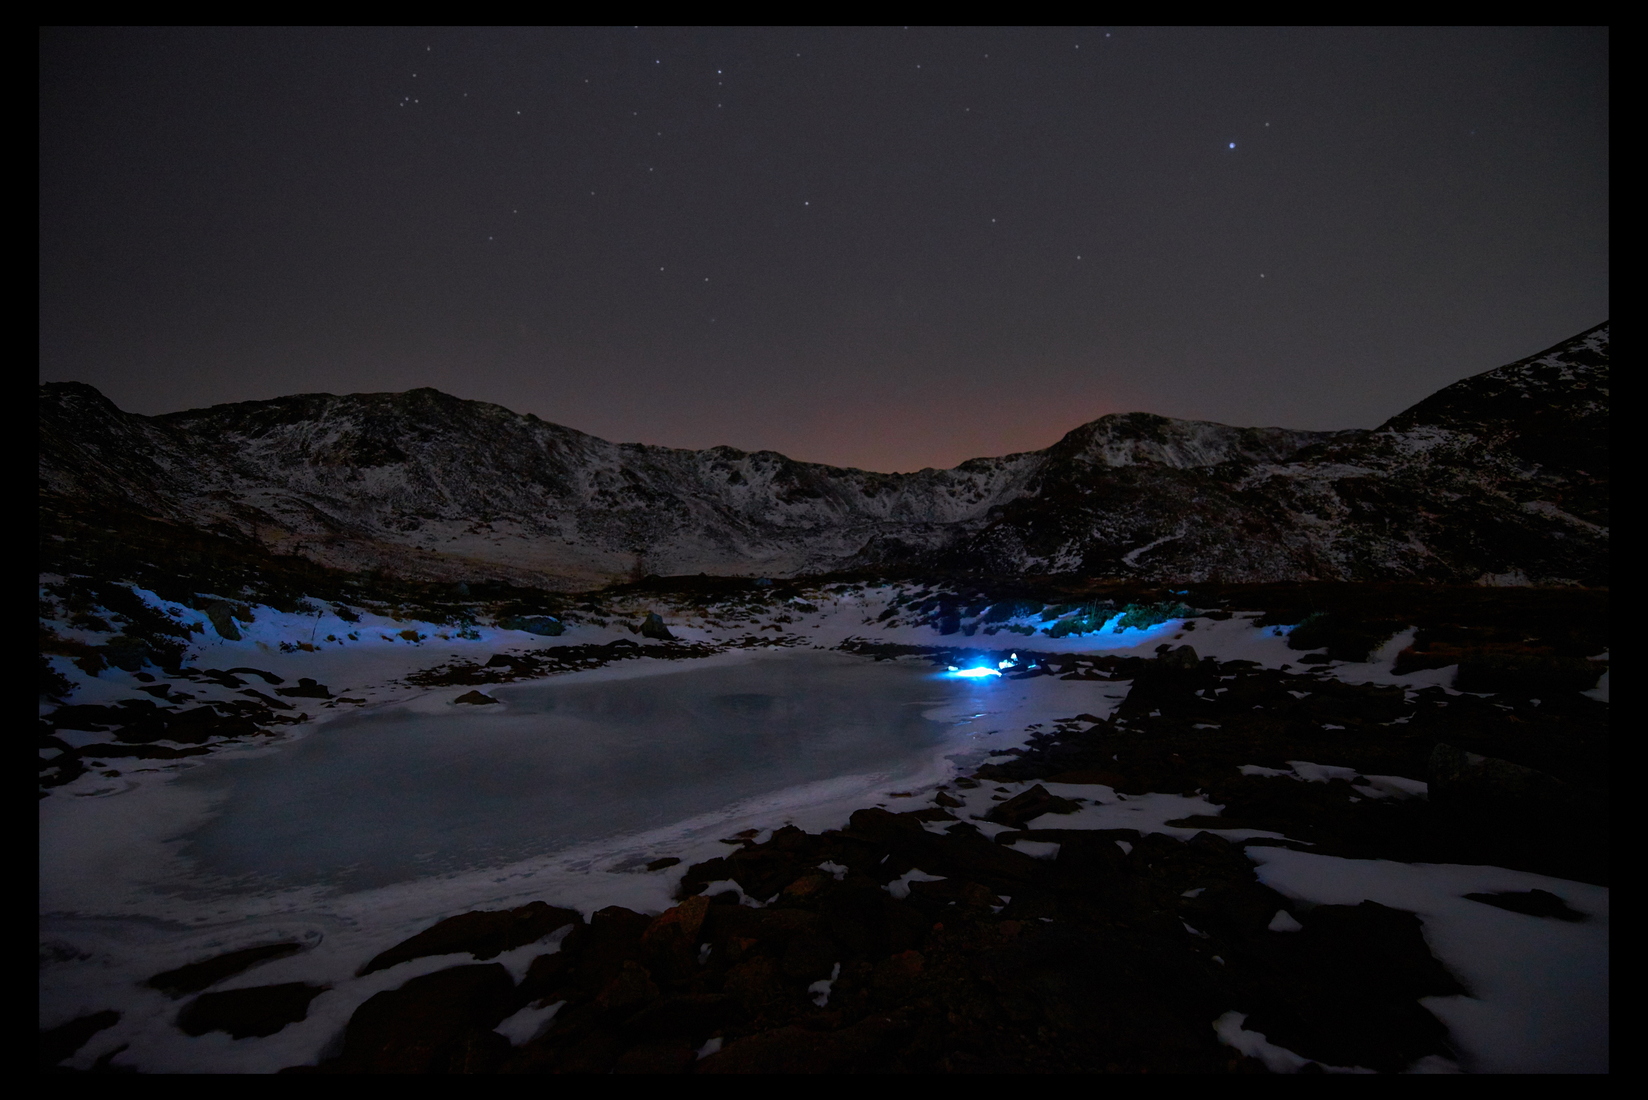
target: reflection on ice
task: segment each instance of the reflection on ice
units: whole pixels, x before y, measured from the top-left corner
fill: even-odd
[[[914,772],[948,747],[949,726],[923,711],[951,701],[925,665],[873,663],[835,653],[804,652],[763,655],[745,663],[607,681],[562,680],[501,689],[505,707],[434,714],[404,708],[343,718],[277,753],[207,764],[177,781],[201,788],[220,810],[183,840],[182,853],[210,878],[274,886],[320,884],[354,890],[472,866],[502,864],[596,839],[660,827],[753,796],[846,774]]]

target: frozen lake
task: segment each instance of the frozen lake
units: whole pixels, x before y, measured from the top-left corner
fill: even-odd
[[[173,839],[198,881],[239,890],[311,886],[350,891],[541,856],[601,838],[644,832],[759,796],[846,775],[879,775],[885,782],[920,775],[961,741],[949,716],[980,689],[939,675],[926,662],[877,662],[830,652],[761,653],[739,663],[603,678],[598,674],[492,689],[504,706],[410,705],[342,717],[273,753],[217,759],[174,780],[214,807],[210,817]]]

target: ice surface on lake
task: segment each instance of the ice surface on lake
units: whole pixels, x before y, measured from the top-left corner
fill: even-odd
[[[501,864],[596,839],[653,829],[760,794],[851,773],[899,774],[916,770],[948,745],[949,725],[923,716],[966,690],[938,679],[926,663],[873,663],[836,653],[793,652],[762,655],[746,663],[623,679],[541,683],[493,690],[505,707],[448,706],[444,714],[406,706],[344,717],[275,753],[212,762],[176,780],[205,794],[218,809],[212,818],[182,838],[181,852],[206,878],[265,886],[316,884],[354,891],[468,867]]]

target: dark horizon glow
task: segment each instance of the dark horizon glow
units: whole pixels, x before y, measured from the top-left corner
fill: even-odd
[[[1534,353],[1605,320],[1608,312],[1608,33],[1606,28],[466,29],[47,28],[41,32],[41,381],[87,381],[128,411],[150,414],[306,392],[389,392],[429,386],[621,442],[778,451],[800,460],[896,472],[1045,447],[1087,420],[1126,411],[1302,430],[1373,426],[1452,381]]]

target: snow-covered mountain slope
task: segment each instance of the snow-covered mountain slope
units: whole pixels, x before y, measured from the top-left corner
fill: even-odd
[[[1370,432],[1282,433],[1242,437],[1228,428],[1227,460],[1180,466],[1173,458],[1191,451],[1204,426],[1151,417],[1106,418],[1078,430],[1046,452],[1049,459],[1029,488],[990,527],[957,543],[945,556],[953,564],[996,571],[1073,572],[1196,581],[1423,579],[1442,582],[1606,584],[1607,569],[1608,325],[1604,324],[1531,358],[1454,383]],[[1114,422],[1122,419],[1145,440],[1124,454],[1154,458],[1117,463]],[[1099,448],[1075,441],[1106,435]],[[1096,448],[1108,462],[1090,458]]]
[[[778,454],[720,447],[697,451],[609,442],[500,407],[423,389],[398,394],[304,395],[147,417],[124,413],[88,385],[70,383],[41,386],[41,493],[47,506],[84,515],[121,509],[351,570],[376,568],[438,580],[502,579],[558,587],[581,587],[640,572],[791,575],[847,569],[928,568],[1228,581],[1409,578],[1447,581],[1606,583],[1607,324],[1532,358],[1453,384],[1372,431],[1308,432],[1185,421],[1139,413],[1108,416],[1080,427],[1047,450],[968,461],[953,469],[891,475],[796,462]]]

